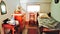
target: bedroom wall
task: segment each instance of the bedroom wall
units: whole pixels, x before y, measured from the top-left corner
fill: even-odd
[[[45,12],[49,13],[50,12],[50,8],[51,0],[20,0],[20,5],[21,5],[23,9],[27,10],[27,5],[32,4],[39,4],[41,8],[40,7],[41,11],[41,12]]]
[[[60,0],[58,4],[56,4],[55,5],[54,0],[52,0],[51,7],[51,16],[55,19],[60,22]]]

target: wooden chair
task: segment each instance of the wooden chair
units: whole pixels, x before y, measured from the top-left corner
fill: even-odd
[[[30,12],[29,15],[29,25],[35,25],[33,26],[37,25],[37,13],[33,12]]]

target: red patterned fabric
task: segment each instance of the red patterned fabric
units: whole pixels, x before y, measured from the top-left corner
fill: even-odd
[[[24,27],[22,20],[23,22],[22,16],[16,16],[18,15],[14,16],[15,19],[19,21],[20,29],[21,30],[23,30],[23,25]]]
[[[2,25],[4,30],[7,29],[8,29],[12,30],[12,34],[14,34],[14,30],[15,32],[14,27],[14,26],[8,24],[4,24]]]
[[[18,15],[14,16],[14,18],[20,22],[22,22],[22,17],[20,16],[16,16]]]

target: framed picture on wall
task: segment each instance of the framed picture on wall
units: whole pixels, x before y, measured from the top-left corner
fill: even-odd
[[[5,5],[4,1],[1,1],[0,5],[1,15],[3,15],[7,13],[6,7],[6,3]]]

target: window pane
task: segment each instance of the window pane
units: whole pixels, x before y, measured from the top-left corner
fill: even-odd
[[[28,12],[32,12],[36,11],[36,12],[40,11],[40,5],[29,5],[28,4],[27,9]]]

